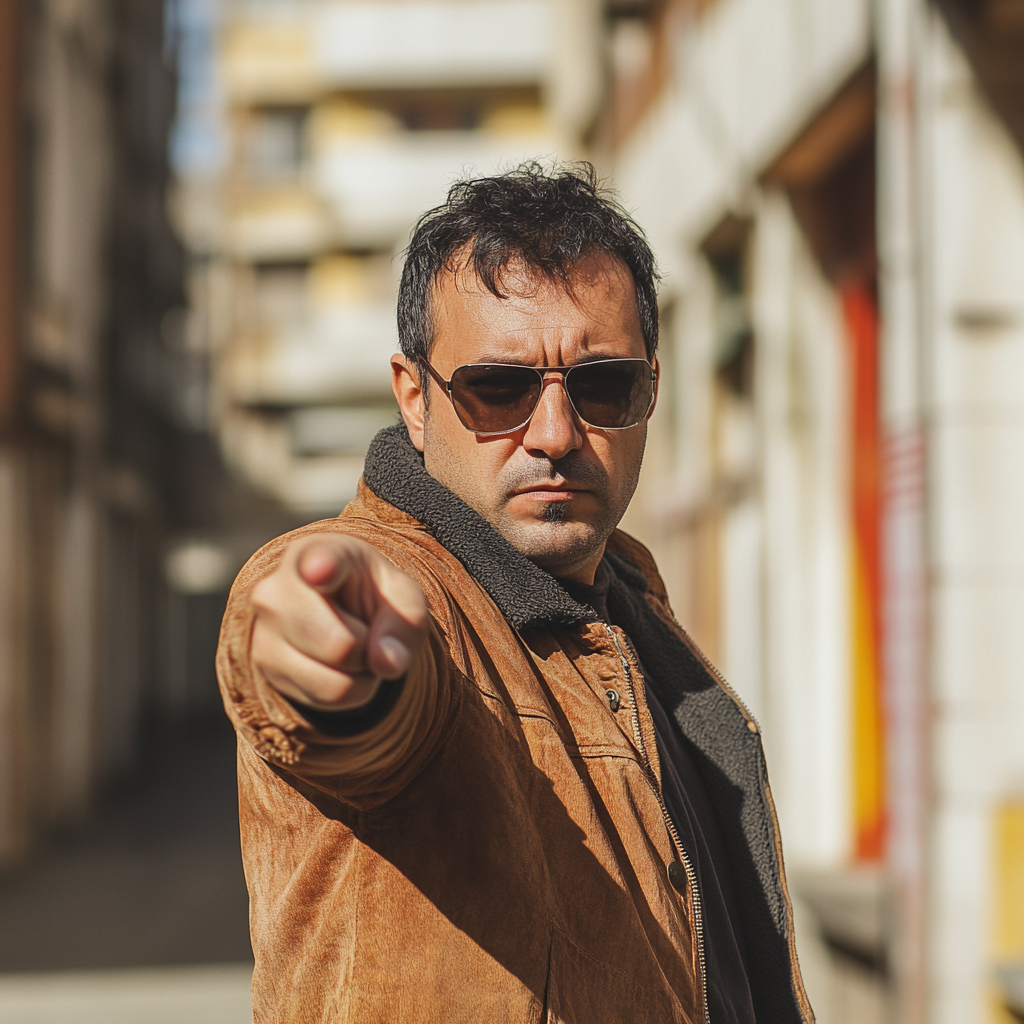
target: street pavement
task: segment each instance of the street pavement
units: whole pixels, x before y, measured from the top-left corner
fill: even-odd
[[[5,1024],[187,1024],[251,1024],[250,991],[251,965],[207,965],[195,967],[145,968],[117,971],[52,972],[0,975],[0,1020]]]
[[[250,1022],[248,987],[253,962],[247,928],[247,899],[239,854],[233,733],[225,720],[214,719],[153,743],[146,770],[98,809],[86,828],[50,843],[23,867],[0,880],[0,1023],[18,1024],[179,1024]]]

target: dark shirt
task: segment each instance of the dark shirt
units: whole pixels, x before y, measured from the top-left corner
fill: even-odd
[[[703,915],[705,960],[709,1019],[712,1024],[756,1024],[745,963],[735,898],[716,819],[706,788],[694,761],[692,749],[676,723],[659,699],[657,680],[644,673],[646,699],[652,717],[661,768],[663,800],[696,873]],[[612,576],[606,562],[601,562],[593,587],[562,579],[562,584],[574,598],[593,607],[603,621],[612,624],[606,599]]]

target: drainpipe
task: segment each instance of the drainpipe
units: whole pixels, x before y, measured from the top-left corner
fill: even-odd
[[[892,897],[891,964],[895,992],[895,1020],[902,1024],[925,1024],[932,1019],[927,988],[926,893],[929,808],[929,740],[924,363],[926,263],[922,234],[922,167],[919,144],[921,125],[919,69],[927,15],[925,0],[874,0],[878,61],[878,249],[882,325],[880,354],[881,416],[885,457],[882,540],[883,562],[883,660],[886,694],[888,790],[888,863]]]

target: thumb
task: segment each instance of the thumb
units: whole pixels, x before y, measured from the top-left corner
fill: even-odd
[[[372,671],[383,678],[398,678],[408,671],[425,638],[428,622],[427,602],[418,584],[404,574],[396,572],[381,582],[379,603],[371,621],[367,647],[367,659]]]

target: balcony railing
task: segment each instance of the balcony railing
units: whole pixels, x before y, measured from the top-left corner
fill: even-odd
[[[228,94],[238,102],[294,102],[334,89],[417,88],[538,84],[548,77],[554,56],[555,19],[552,0],[337,0],[327,3],[295,7],[286,16],[250,14],[236,18],[228,25],[222,48],[224,80]]]
[[[496,173],[529,158],[552,157],[560,148],[552,135],[506,136],[454,131],[450,132],[402,132],[391,135],[326,141],[315,159],[312,174],[317,192],[332,208],[342,244],[378,246],[404,238],[420,213],[442,202],[452,181],[466,175]]]
[[[236,339],[220,365],[219,388],[226,401],[253,406],[290,406],[365,400],[369,397],[390,395],[389,356],[398,349],[393,305],[389,304],[352,302],[320,309],[306,318],[257,337]]]

